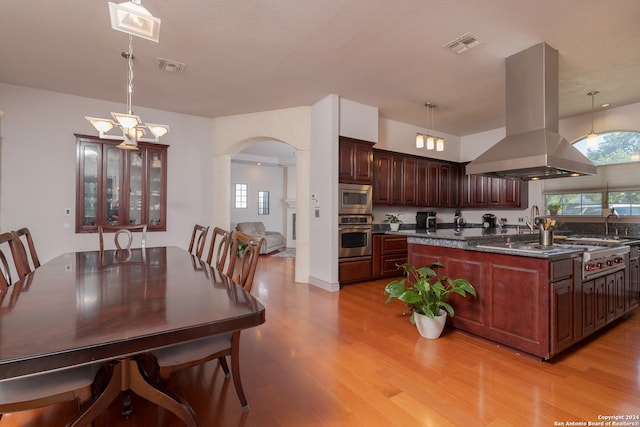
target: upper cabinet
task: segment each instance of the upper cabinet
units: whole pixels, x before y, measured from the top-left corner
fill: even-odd
[[[464,174],[464,165],[461,165],[460,192],[460,207],[471,208],[519,208],[528,206],[528,182],[512,179],[488,177],[477,175],[468,175]]]
[[[372,184],[373,180],[373,143],[369,142],[341,136],[339,142],[339,182],[344,183]]]
[[[465,175],[465,164],[375,149],[373,153],[373,203],[381,205],[398,205],[439,208],[519,208],[528,204],[528,183],[524,181],[472,175]]]
[[[373,204],[400,205],[426,207],[457,207],[459,187],[459,166],[455,163],[381,150],[374,150],[374,173]]]

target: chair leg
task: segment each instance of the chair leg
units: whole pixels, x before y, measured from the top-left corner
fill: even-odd
[[[233,380],[236,391],[237,394],[242,406],[242,411],[246,413],[249,411],[249,406],[245,395],[243,389],[241,381],[240,373],[239,352],[239,336],[235,336],[232,343],[231,360],[231,367]]]
[[[218,360],[221,366],[224,373],[225,378],[227,378],[227,379],[231,377],[231,374],[225,356],[221,356],[223,357],[219,357]]]

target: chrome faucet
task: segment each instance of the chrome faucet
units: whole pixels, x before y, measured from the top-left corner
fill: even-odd
[[[527,224],[531,231],[532,233],[535,229],[535,217],[540,215],[539,207],[535,204],[531,205],[529,221],[527,221]]]
[[[609,220],[611,217],[615,217],[618,219],[620,218],[618,213],[616,212],[612,209],[611,213],[605,218],[605,235],[608,235],[609,233]]]

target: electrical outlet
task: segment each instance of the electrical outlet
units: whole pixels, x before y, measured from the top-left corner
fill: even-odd
[[[524,223],[524,217],[518,217],[517,219],[518,223]]]

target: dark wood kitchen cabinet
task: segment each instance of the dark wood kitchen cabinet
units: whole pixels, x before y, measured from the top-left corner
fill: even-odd
[[[385,152],[378,150],[374,150],[374,154],[373,158],[374,166],[373,195],[373,203],[376,204],[389,205],[393,204],[392,197],[392,188],[393,154],[389,152]]]
[[[640,265],[639,258],[640,246],[635,245],[630,247],[629,264],[629,274],[628,299],[627,297],[628,305],[628,309],[636,308],[640,302]]]
[[[460,186],[460,207],[467,208],[519,208],[528,206],[528,183],[525,181],[464,174],[464,169],[465,165],[461,165]]]
[[[344,183],[373,184],[373,144],[374,143],[341,136],[339,142],[339,182]]]
[[[459,167],[457,163],[409,155],[382,150],[374,150],[374,177],[373,204],[398,205],[425,207],[457,207],[459,202]]]
[[[380,234],[373,235],[373,279],[398,276],[403,275],[403,270],[396,266],[407,262],[408,250],[407,237],[402,235]]]

